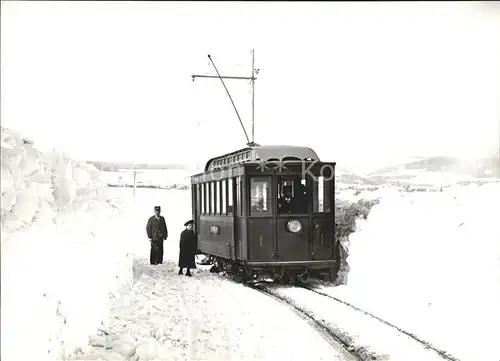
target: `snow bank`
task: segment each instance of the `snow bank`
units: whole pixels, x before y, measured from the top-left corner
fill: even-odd
[[[1,358],[6,361],[17,360],[61,360],[76,347],[88,344],[88,334],[93,333],[107,321],[109,292],[115,291],[132,279],[132,255],[130,251],[133,240],[127,237],[127,229],[120,221],[125,214],[119,210],[120,200],[112,196],[105,184],[100,181],[99,172],[94,166],[68,159],[64,154],[54,151],[42,154],[32,144],[11,131],[2,129],[1,138],[1,267],[2,274],[1,307],[2,328],[1,335]]]
[[[350,246],[348,260],[350,270],[347,285],[338,287],[334,291],[337,295],[358,305],[413,332],[438,346],[451,352],[463,360],[499,360],[498,340],[500,336],[500,229],[499,223],[500,182],[481,186],[453,187],[443,192],[433,193],[406,193],[392,192],[382,195],[379,205],[374,205],[367,220],[359,219],[356,224],[358,230],[350,236]]]

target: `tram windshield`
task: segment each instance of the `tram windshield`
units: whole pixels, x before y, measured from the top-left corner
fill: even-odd
[[[300,176],[282,176],[278,178],[278,214],[301,214],[308,213],[308,195],[306,183],[306,179]]]
[[[269,176],[255,176],[250,179],[250,202],[251,214],[263,214],[270,215],[274,212],[272,206],[272,198],[276,197],[277,215],[294,214],[307,214],[311,211],[314,213],[327,213],[332,212],[334,181],[333,177],[324,171],[306,174],[300,175],[285,175],[277,177],[277,182],[276,195],[273,195],[271,184],[273,178]]]
[[[333,180],[326,176],[316,176],[311,174],[310,176],[284,176],[278,177],[277,199],[278,209],[278,214],[305,214],[309,213],[309,205],[312,204],[312,212],[317,213],[326,213],[331,212],[332,199],[333,195],[333,188],[332,184]]]

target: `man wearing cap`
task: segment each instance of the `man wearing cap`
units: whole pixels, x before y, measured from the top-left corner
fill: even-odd
[[[146,229],[149,240],[151,245],[150,258],[150,264],[153,265],[162,264],[163,260],[163,243],[168,237],[168,232],[166,224],[164,217],[160,215],[161,210],[161,206],[155,206],[154,209],[155,214],[149,218],[147,224]]]
[[[196,235],[193,230],[194,221],[189,219],[184,225],[186,229],[182,231],[180,236],[179,253],[179,264],[178,262],[179,270],[179,275],[183,275],[183,268],[187,268],[186,276],[191,276],[190,268],[196,268],[195,260],[195,256],[197,251],[197,240]]]

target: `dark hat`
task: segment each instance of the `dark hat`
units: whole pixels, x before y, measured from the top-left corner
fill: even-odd
[[[156,211],[161,211],[161,207],[159,206],[155,206],[154,209]]]
[[[190,224],[194,224],[194,221],[192,220],[190,220],[185,223],[184,224],[185,228],[186,227]]]

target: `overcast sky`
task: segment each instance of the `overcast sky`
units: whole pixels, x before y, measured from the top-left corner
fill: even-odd
[[[97,2],[2,2],[1,43],[1,120],[3,125],[24,131],[41,146],[55,145],[77,158],[161,162],[197,162],[217,154],[243,148],[246,141],[228,97],[218,79],[191,79],[191,74],[215,74],[206,54],[210,53],[221,74],[249,76],[251,69],[251,48],[256,50],[256,67],[261,70],[256,83],[256,142],[263,144],[294,144],[314,147],[322,159],[365,168],[393,161],[405,156],[442,154],[470,156],[498,149],[500,109],[500,13],[492,8],[488,11],[478,3],[371,3],[271,2],[251,3]],[[251,89],[247,81],[226,82],[250,134]]]

